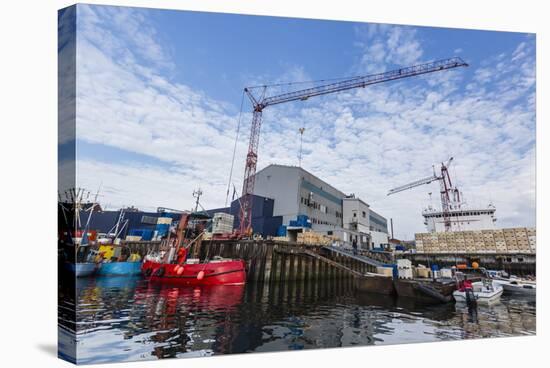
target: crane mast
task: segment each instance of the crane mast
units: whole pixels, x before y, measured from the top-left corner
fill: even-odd
[[[429,184],[434,181],[438,180],[440,185],[440,194],[442,211],[445,228],[445,231],[451,231],[451,218],[450,220],[451,203],[460,203],[460,193],[458,189],[453,187],[448,169],[453,160],[453,156],[445,163],[441,163],[440,175],[437,175],[434,169],[434,174],[430,177],[418,180],[392,189],[388,192],[388,196],[399,192],[417,187],[422,185]]]
[[[411,66],[371,75],[355,77],[335,82],[272,96],[266,96],[267,86],[264,86],[261,95],[257,97],[252,92],[250,86],[244,89],[252,104],[253,112],[249,145],[246,161],[241,200],[239,233],[244,236],[252,233],[251,223],[252,219],[252,206],[258,155],[258,148],[260,132],[262,121],[262,112],[266,107],[293,101],[303,101],[315,96],[319,96],[359,88],[363,88],[375,84],[451,69],[469,66],[460,57],[454,57],[422,64]]]

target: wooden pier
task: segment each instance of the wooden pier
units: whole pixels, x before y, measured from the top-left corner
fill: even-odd
[[[237,258],[245,260],[247,264],[247,275],[248,281],[270,282],[275,281],[285,281],[330,279],[356,276],[375,271],[375,267],[343,254],[327,251],[324,247],[285,242],[281,242],[266,240],[210,240],[202,242],[200,249],[194,249],[193,245],[189,252],[201,259],[211,259],[216,256],[227,258]]]
[[[377,268],[381,263],[364,256],[353,255],[348,252],[328,247],[264,240],[209,240],[204,242],[197,248],[191,247],[190,254],[201,259],[211,259],[217,256],[226,258],[243,259],[247,264],[247,281],[255,283],[271,283],[282,284],[289,281],[310,281],[354,279],[358,289],[387,294],[393,291],[390,278],[375,274]]]

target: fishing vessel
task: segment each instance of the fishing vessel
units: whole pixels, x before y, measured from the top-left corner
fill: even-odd
[[[68,271],[76,277],[84,277],[92,275],[102,266],[96,262],[97,251],[90,246],[90,240],[94,240],[97,234],[89,229],[90,221],[94,212],[99,208],[97,201],[98,192],[92,202],[90,199],[90,192],[82,188],[72,188],[65,191],[63,195],[59,192],[58,207],[58,251],[59,263],[63,270]],[[87,218],[84,222],[82,217],[87,214]]]
[[[246,263],[240,259],[230,259],[219,257],[209,259],[189,258],[189,250],[193,245],[196,249],[200,248],[204,233],[203,221],[205,218],[204,214],[195,213],[183,213],[179,222],[176,232],[176,241],[166,252],[157,254],[150,254],[146,256],[141,268],[142,274],[151,281],[179,285],[244,285],[246,280]]]
[[[128,220],[125,220],[124,208],[120,212],[115,225],[110,229],[105,238],[97,240],[100,244],[98,250],[101,266],[97,271],[97,276],[131,276],[141,274],[141,256],[136,253],[131,253],[130,249],[121,243],[121,237],[128,224]]]

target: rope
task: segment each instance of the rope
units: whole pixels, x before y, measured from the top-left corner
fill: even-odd
[[[231,184],[234,165],[236,153],[237,145],[240,129],[242,113],[244,100],[244,89],[242,93],[242,94],[240,110],[239,114],[238,123],[235,140],[232,159],[231,167],[229,177],[227,189],[226,198],[224,207],[227,207],[227,205],[229,194]]]

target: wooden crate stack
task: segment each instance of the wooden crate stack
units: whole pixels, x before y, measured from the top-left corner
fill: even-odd
[[[506,245],[506,251],[509,252],[516,252],[518,251],[517,242],[515,235],[515,229],[503,229],[503,233]]]
[[[433,233],[419,233],[415,234],[415,238],[417,246],[417,252],[422,253],[534,253],[536,249],[536,230],[533,228],[509,228],[507,229],[487,230]]]
[[[284,236],[281,236],[277,237],[273,237],[272,240],[275,241],[288,242],[291,240],[288,237]]]
[[[476,245],[474,241],[474,236],[473,231],[464,231],[460,233],[462,233],[464,240],[464,242],[466,253],[471,253],[476,252]]]
[[[416,251],[420,253],[425,253],[424,248],[423,233],[416,233],[415,236]]]
[[[481,231],[483,239],[483,240],[482,244],[487,253],[496,253],[497,250],[494,235],[494,231],[492,230],[483,230]]]
[[[535,252],[536,250],[536,229],[534,228],[527,228],[527,233],[529,245],[529,248],[531,252]]]
[[[519,252],[523,252],[522,253],[531,251],[528,234],[526,228],[516,228],[515,231],[515,236]]]
[[[469,241],[467,244],[467,239],[462,231],[458,232],[453,233],[454,243],[449,250],[451,252],[460,253],[464,253],[468,252],[468,248],[466,247],[470,246]]]
[[[496,252],[499,253],[505,253],[507,252],[507,248],[503,230],[494,230],[493,232],[493,236],[495,243]]]
[[[310,231],[297,234],[297,243],[311,245],[320,245],[324,246],[329,245],[337,238]]]

